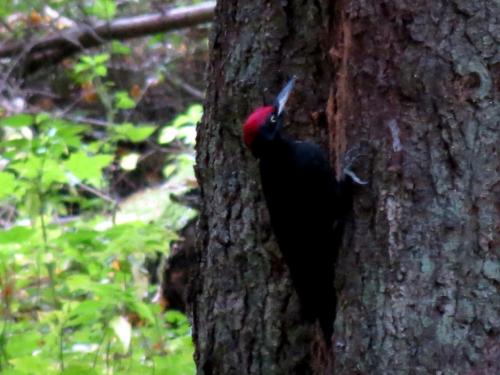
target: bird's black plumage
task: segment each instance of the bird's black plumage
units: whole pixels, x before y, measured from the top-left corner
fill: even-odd
[[[260,168],[263,191],[269,211],[272,226],[285,261],[288,266],[294,286],[298,294],[304,316],[308,321],[319,320],[325,339],[329,342],[333,329],[333,321],[335,316],[336,300],[334,284],[336,254],[341,233],[340,226],[343,219],[340,215],[339,206],[341,187],[335,179],[333,172],[323,151],[316,144],[285,139],[280,134],[272,141],[272,148],[260,158]]]
[[[279,99],[273,107],[263,107],[255,111],[244,124],[245,141],[250,148],[254,156],[258,158],[263,191],[271,219],[271,224],[284,259],[289,269],[292,281],[298,295],[303,316],[308,321],[319,321],[326,343],[330,346],[336,307],[336,296],[334,287],[336,258],[343,231],[345,218],[350,206],[350,180],[338,182],[323,150],[314,143],[294,140],[282,134],[283,110],[283,103]],[[292,82],[284,90],[291,90]],[[283,100],[283,92],[277,98]]]

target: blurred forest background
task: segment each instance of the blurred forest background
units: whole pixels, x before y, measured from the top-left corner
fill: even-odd
[[[189,325],[183,313],[182,285],[176,285],[171,292],[160,287],[162,273],[182,284],[182,271],[172,270],[165,259],[171,252],[180,251],[191,238],[185,238],[196,217],[196,181],[193,173],[195,126],[201,117],[209,28],[210,10],[202,18],[182,23],[184,18],[167,32],[148,28],[139,39],[125,31],[131,17],[145,15],[168,16],[169,12],[196,7],[199,1],[91,0],[9,0],[0,2],[0,313],[0,373],[5,374],[153,374],[194,374],[193,349]],[[125,32],[111,37],[96,32],[95,25],[111,26],[113,20],[121,20]]]

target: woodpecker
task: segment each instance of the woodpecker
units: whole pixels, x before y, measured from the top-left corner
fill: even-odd
[[[272,227],[285,262],[288,267],[293,285],[298,295],[303,318],[310,322],[318,321],[326,343],[330,347],[336,308],[336,296],[334,286],[336,256],[342,235],[346,215],[350,208],[350,195],[352,180],[337,181],[326,154],[319,146],[311,142],[296,140],[285,135],[282,131],[285,105],[295,83],[295,77],[281,91],[272,105],[257,108],[247,119],[243,126],[243,139],[245,144],[259,161],[262,189],[270,216]]]

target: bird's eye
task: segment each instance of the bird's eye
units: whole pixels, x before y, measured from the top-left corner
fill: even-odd
[[[274,114],[272,114],[270,118],[270,122],[272,123],[276,123],[277,119],[276,120],[276,115]]]

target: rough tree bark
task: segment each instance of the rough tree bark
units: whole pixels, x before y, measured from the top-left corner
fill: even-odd
[[[500,301],[499,226],[500,164],[498,156],[500,105],[500,6],[497,0],[410,1],[314,0],[272,2],[220,1],[216,9],[205,116],[198,130],[197,172],[204,200],[199,227],[198,264],[189,293],[199,374],[308,374],[314,357],[314,328],[299,322],[296,300],[270,230],[266,209],[262,200],[256,164],[241,142],[241,123],[252,108],[275,93],[288,76],[296,74],[300,81],[289,104],[289,131],[330,145],[333,163],[338,167],[344,151],[362,144],[365,155],[358,172],[371,183],[355,197],[352,221],[347,228],[337,267],[338,311],[335,325],[333,363],[335,374],[489,374],[500,373]]]

